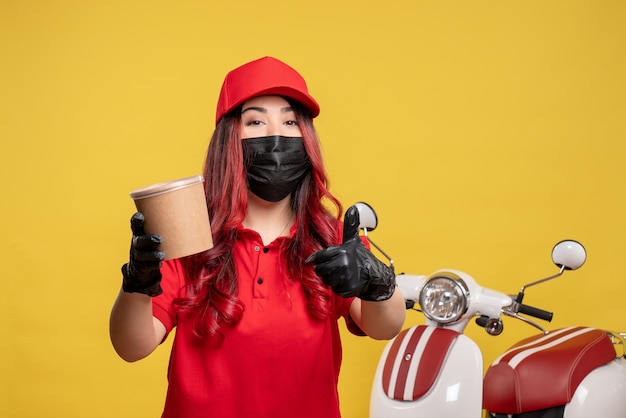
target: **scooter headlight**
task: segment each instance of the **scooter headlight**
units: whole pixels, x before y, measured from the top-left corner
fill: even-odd
[[[420,292],[419,303],[424,314],[428,319],[441,323],[449,323],[457,321],[467,310],[469,291],[464,281],[455,274],[446,271],[445,275],[440,273],[430,277]]]

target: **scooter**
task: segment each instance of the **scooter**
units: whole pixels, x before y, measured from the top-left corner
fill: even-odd
[[[559,269],[558,273],[523,286],[517,295],[509,295],[481,286],[468,273],[451,269],[440,270],[428,275],[396,275],[397,283],[409,309],[422,311],[426,323],[405,329],[385,347],[376,370],[370,399],[370,418],[402,418],[417,417],[440,418],[480,418],[484,411],[491,417],[548,418],[626,418],[626,334],[585,327],[571,327],[548,331],[528,317],[551,321],[553,313],[523,303],[526,289],[561,276],[567,271],[580,268],[586,260],[586,251],[580,243],[565,239],[554,246],[551,258]],[[472,319],[489,334],[496,336],[503,332],[503,317],[513,317],[538,329],[540,333],[515,344],[492,363],[483,379],[483,358],[479,346],[463,332]],[[361,228],[370,244],[381,252],[393,267],[393,260],[369,237],[368,232],[376,228],[378,221],[374,209],[361,201],[357,205],[361,219]]]

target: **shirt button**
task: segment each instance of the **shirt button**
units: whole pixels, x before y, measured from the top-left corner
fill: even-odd
[[[263,282],[263,278],[258,278],[257,281],[258,284],[262,284]]]
[[[258,252],[260,250],[260,246],[256,245],[254,248],[254,250]]]
[[[265,247],[264,249],[263,247],[263,252],[266,253],[270,252],[269,251],[269,248]]]

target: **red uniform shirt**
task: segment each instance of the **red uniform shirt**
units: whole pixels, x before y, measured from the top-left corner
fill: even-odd
[[[332,418],[340,416],[337,388],[342,353],[338,323],[340,317],[348,318],[351,299],[345,299],[332,293],[331,315],[325,320],[314,319],[308,312],[305,295],[299,282],[291,282],[284,277],[286,269],[278,257],[281,242],[287,238],[281,237],[264,247],[259,235],[251,230],[241,229],[234,251],[239,283],[239,298],[246,307],[242,320],[233,328],[224,328],[224,339],[213,337],[200,340],[194,336],[190,321],[183,316],[178,317],[171,302],[184,290],[184,279],[181,264],[176,260],[166,261],[162,267],[164,293],[153,299],[153,313],[165,326],[168,332],[176,327],[168,374],[169,384],[163,417],[199,417],[269,417]]]

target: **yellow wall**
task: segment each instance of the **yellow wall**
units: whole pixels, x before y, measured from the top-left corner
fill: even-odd
[[[0,1],[1,76],[0,101],[0,250],[4,271],[0,286],[1,343],[0,408],[1,417],[157,417],[164,398],[168,345],[141,363],[126,364],[115,355],[108,339],[108,314],[120,282],[119,266],[126,260],[130,236],[128,221],[134,207],[127,193],[135,187],[198,173],[213,125],[214,106],[224,73],[239,64],[264,55],[275,55],[299,69],[308,78],[311,90],[323,107],[317,123],[334,191],[347,206],[358,199],[371,203],[379,212],[380,226],[371,237],[394,257],[398,271],[423,274],[445,266],[466,270],[486,285],[514,293],[524,283],[554,272],[549,255],[553,244],[563,238],[578,238],[588,247],[588,262],[581,270],[529,292],[526,302],[555,311],[554,327],[579,324],[625,330],[623,299],[626,220],[624,191],[626,142],[624,127],[626,111],[626,3],[620,0],[498,1],[475,0],[366,2],[359,0],[304,2],[278,1]],[[371,378],[383,344],[346,335],[344,365],[340,385],[344,417],[366,417]],[[487,362],[517,339],[535,331],[508,319],[504,335],[493,339],[471,325],[469,332],[484,347]],[[407,324],[421,323],[420,314],[409,314]]]

